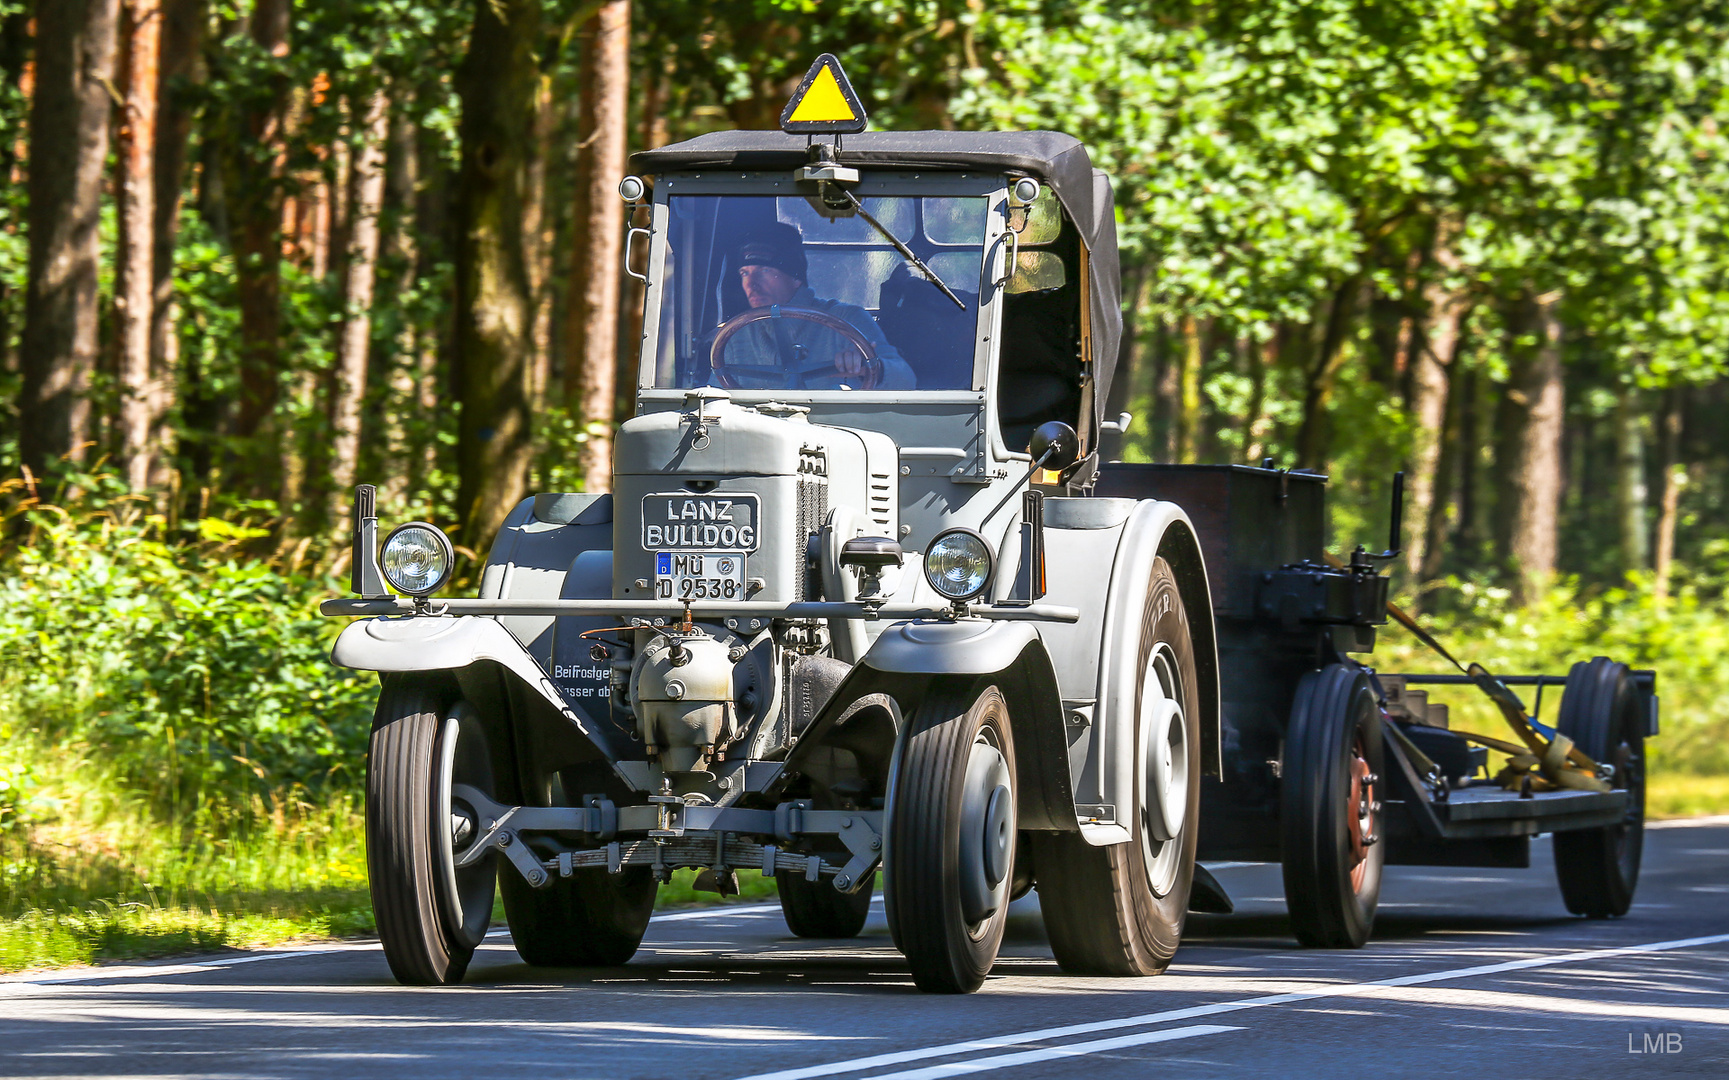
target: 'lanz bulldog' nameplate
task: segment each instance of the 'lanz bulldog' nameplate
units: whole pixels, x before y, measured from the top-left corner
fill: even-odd
[[[644,495],[642,502],[642,548],[648,551],[718,551],[749,552],[757,550],[761,500],[755,494],[697,495],[686,493]]]

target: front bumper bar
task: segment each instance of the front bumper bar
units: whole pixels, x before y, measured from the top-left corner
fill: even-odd
[[[851,602],[821,602],[695,601],[688,605],[672,601],[480,599],[464,598],[430,601],[420,604],[406,596],[386,599],[337,598],[321,602],[320,613],[329,616],[468,615],[515,616],[602,616],[681,620],[688,610],[694,619],[709,621],[730,617],[802,619],[932,620],[951,619],[956,614],[952,608],[907,604],[871,604]],[[1079,609],[1054,605],[1036,604],[1028,605],[968,605],[966,616],[993,620],[1078,622]]]

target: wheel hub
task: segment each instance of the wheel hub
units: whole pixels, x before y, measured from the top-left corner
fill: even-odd
[[[959,849],[959,879],[962,914],[967,924],[978,924],[991,917],[1004,902],[1005,884],[1011,866],[1015,829],[1015,809],[1007,761],[982,731],[970,750],[961,802]]]
[[[1147,717],[1145,766],[1147,781],[1145,826],[1153,839],[1163,843],[1180,835],[1185,821],[1188,789],[1188,752],[1184,719],[1180,706],[1167,697],[1144,703],[1143,716]]]
[[[1367,871],[1368,849],[1378,841],[1375,828],[1378,805],[1376,798],[1376,785],[1379,779],[1370,769],[1361,735],[1357,735],[1353,743],[1349,766],[1350,778],[1347,826],[1350,848],[1350,876],[1353,890],[1361,890]]]

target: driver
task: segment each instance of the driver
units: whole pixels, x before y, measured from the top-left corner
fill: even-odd
[[[806,285],[807,265],[800,232],[795,225],[778,222],[752,231],[740,246],[735,260],[745,297],[752,308],[782,307],[822,312],[848,322],[872,345],[882,369],[877,389],[913,389],[916,385],[915,375],[866,309],[837,300],[821,299]],[[726,364],[768,367],[809,366],[831,357],[836,380],[862,374],[866,362],[854,344],[832,329],[801,318],[766,319],[746,327],[726,345]]]

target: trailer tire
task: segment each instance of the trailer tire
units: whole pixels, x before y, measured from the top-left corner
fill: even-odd
[[[1628,791],[1628,807],[1622,823],[1554,834],[1553,849],[1557,876],[1565,906],[1573,914],[1596,918],[1619,917],[1630,909],[1641,863],[1645,797],[1643,748],[1646,719],[1626,665],[1601,657],[1573,664],[1565,685],[1557,729],[1594,761],[1615,766],[1614,788]]]
[[[778,871],[775,876],[779,900],[788,929],[797,937],[822,939],[853,938],[861,932],[867,920],[876,874],[872,872],[856,892],[849,894],[837,891],[830,880],[809,881],[803,874],[790,871]]]
[[[524,962],[535,967],[608,967],[626,964],[637,950],[649,924],[658,887],[650,867],[628,867],[613,875],[603,868],[576,869],[569,878],[554,877],[550,884],[538,889],[531,886],[511,867],[501,874],[502,897],[513,944]]]
[[[973,679],[938,678],[915,707],[896,754],[888,793],[884,863],[885,909],[895,943],[909,961],[916,985],[926,992],[969,993],[978,989],[994,963],[1006,920],[1016,834],[1014,750],[1006,701],[995,685],[979,689]]]
[[[1302,945],[1319,948],[1360,948],[1371,935],[1386,851],[1378,836],[1380,782],[1382,767],[1382,716],[1367,676],[1354,665],[1334,664],[1305,675],[1299,683],[1286,736],[1281,787],[1282,863],[1286,902],[1294,933]]]
[[[1200,754],[1198,678],[1188,620],[1174,574],[1163,558],[1155,560],[1141,622],[1135,734],[1139,742],[1161,700],[1175,703],[1181,712],[1181,737],[1184,742],[1184,819],[1176,835],[1161,842],[1153,839],[1151,783],[1144,784],[1130,822],[1131,841],[1108,846],[1092,846],[1076,832],[1031,833],[1035,883],[1052,952],[1065,972],[1082,975],[1147,976],[1163,973],[1176,952],[1185,922],[1194,875],[1200,796]],[[1148,697],[1155,688],[1161,697]]]
[[[491,765],[481,725],[452,682],[423,674],[394,673],[385,677],[370,738],[366,780],[366,824],[369,884],[376,924],[388,965],[399,982],[409,985],[444,985],[460,982],[491,917],[496,857],[490,853],[474,865],[457,871],[452,864],[448,841],[453,824],[450,783],[468,783],[491,791]]]

